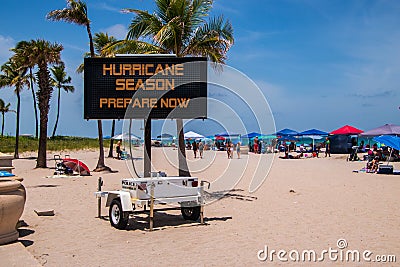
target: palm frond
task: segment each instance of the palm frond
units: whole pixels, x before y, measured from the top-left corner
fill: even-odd
[[[59,21],[64,21],[75,24],[81,25],[85,25],[85,26],[90,24],[90,20],[88,19],[87,12],[87,7],[85,3],[79,0],[78,1],[72,0],[67,0],[67,7],[63,9],[50,11],[47,15],[46,17],[48,20]]]

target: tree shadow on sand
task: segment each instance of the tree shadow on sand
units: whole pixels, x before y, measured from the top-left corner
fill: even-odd
[[[229,198],[234,199],[245,201],[252,201],[257,200],[257,197],[243,194],[237,192],[244,192],[244,190],[242,189],[234,189],[230,190],[218,191],[210,193],[206,191],[205,192],[205,198],[207,202],[209,202],[225,198]]]

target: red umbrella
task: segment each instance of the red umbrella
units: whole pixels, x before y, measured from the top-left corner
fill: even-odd
[[[79,174],[84,176],[88,176],[90,175],[90,171],[88,167],[81,161],[77,159],[67,158],[63,159],[63,161],[64,165],[70,168],[74,171],[79,172]]]
[[[221,136],[217,136],[216,135],[215,140],[225,140],[225,138]]]
[[[338,129],[331,132],[330,134],[337,135],[350,135],[363,133],[363,131],[354,127],[347,125],[344,126]]]

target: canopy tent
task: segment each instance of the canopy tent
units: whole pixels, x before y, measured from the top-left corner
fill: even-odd
[[[281,136],[295,136],[299,134],[298,132],[287,128],[281,130],[277,132],[276,131],[276,135]]]
[[[253,138],[257,136],[257,137],[261,136],[261,134],[256,132],[252,132],[245,135],[240,136],[243,138],[247,138],[249,139]]]
[[[400,126],[392,124],[385,124],[385,125],[372,129],[361,134],[363,136],[370,136],[389,135],[400,135]]]
[[[190,132],[185,133],[184,136],[185,139],[202,139],[206,137],[202,135],[192,131],[188,131]]]
[[[113,137],[112,138],[112,139],[117,140],[121,140],[123,139],[128,140],[129,138],[129,134],[120,134],[118,135],[117,135]],[[131,140],[137,140],[141,139],[141,138],[133,134],[131,134]]]
[[[356,135],[362,133],[363,133],[363,131],[354,127],[349,125],[346,125],[342,127],[331,132],[330,134],[335,135]]]

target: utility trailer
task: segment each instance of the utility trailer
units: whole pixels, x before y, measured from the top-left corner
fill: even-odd
[[[106,198],[105,206],[109,208],[109,219],[112,226],[118,229],[126,229],[130,214],[137,214],[147,212],[145,208],[150,207],[150,230],[152,230],[153,220],[153,211],[160,211],[180,209],[183,217],[186,220],[197,221],[200,217],[203,224],[203,207],[205,203],[204,198],[204,183],[209,183],[204,180],[200,186],[197,177],[163,177],[156,173],[157,177],[141,178],[132,178],[122,179],[122,190],[110,191],[99,191],[94,194],[99,198]],[[161,204],[173,204],[171,203],[179,204],[175,207],[158,209],[154,210],[154,205]]]

